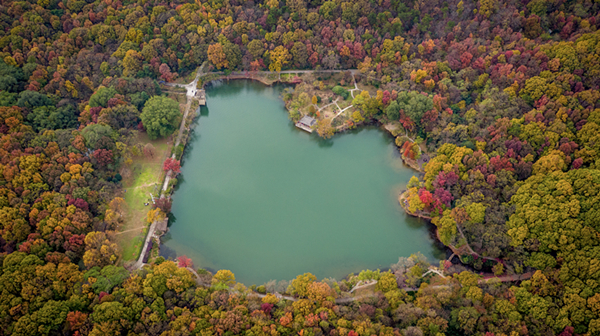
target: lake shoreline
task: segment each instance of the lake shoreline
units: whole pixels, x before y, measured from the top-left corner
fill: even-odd
[[[298,83],[286,81],[279,77],[276,79],[269,79],[262,76],[254,76],[239,74],[232,74],[230,75],[221,75],[215,78],[211,78],[205,82],[203,80],[202,87],[203,89],[214,81],[221,81],[240,80],[244,80],[255,81],[270,87],[276,84],[282,84],[293,85]]]
[[[243,80],[260,82],[263,86],[271,87],[277,84],[294,84],[284,81],[277,80],[266,82],[260,78],[245,76],[234,76],[236,77],[220,76],[222,77],[212,79],[204,83],[203,86],[212,86],[214,81],[235,80]],[[441,244],[434,233],[434,226],[428,222],[427,231],[432,243],[438,248],[443,247],[442,250],[446,252],[446,259],[448,254],[448,247]],[[362,124],[360,129],[366,126],[377,126],[377,128],[385,132],[386,136],[395,137],[392,133],[384,127],[386,125],[378,120],[372,120],[372,121]],[[189,158],[189,148],[194,148],[189,146],[188,145],[188,141],[194,138],[190,136],[181,144],[185,146],[181,157],[182,165],[185,165],[185,161]],[[194,114],[193,124],[189,126],[190,135],[196,131],[197,123],[198,120],[203,114],[198,112]],[[400,152],[400,156],[404,165],[413,170],[418,171],[414,166],[407,162]],[[398,146],[392,141],[395,150],[398,151]],[[178,186],[173,186],[172,193],[178,189]],[[345,277],[341,277],[340,280],[347,278],[347,274]],[[177,181],[181,182],[182,178]],[[289,113],[286,107],[286,111]]]

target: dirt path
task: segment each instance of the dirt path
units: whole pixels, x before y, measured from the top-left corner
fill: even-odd
[[[526,280],[532,277],[535,272],[526,272],[528,273],[518,274],[499,276],[497,276],[489,274],[479,281],[480,284],[489,282],[493,280],[496,280],[500,282],[510,282],[521,281]]]
[[[153,186],[159,183],[155,182],[153,183],[148,183],[133,187],[129,187],[126,189],[134,189]]]
[[[163,93],[178,94],[182,94],[185,92],[181,92],[169,90],[163,89],[162,91]],[[163,85],[167,85],[171,86],[170,85],[168,85],[172,83],[166,83]]]
[[[210,284],[203,283],[200,277],[196,271],[191,267],[186,267],[186,269],[193,273],[196,277],[196,283],[197,285],[210,286]]]
[[[356,290],[370,286],[374,285],[378,282],[375,280],[368,281],[364,283],[362,283],[362,279],[357,285],[352,288],[349,293],[351,293]]]
[[[498,262],[498,258],[494,258],[482,256],[473,250],[470,246],[467,239],[465,237],[460,225],[457,222],[456,226],[458,230],[465,242],[465,245],[468,249],[470,253],[478,258],[485,259],[483,260],[488,260],[496,262]],[[503,264],[505,263],[503,262],[502,262]]]
[[[139,227],[130,229],[124,231],[116,232],[115,235],[120,235],[120,234],[134,231],[138,230],[142,230],[147,226],[141,226],[143,227]]]
[[[331,119],[332,121],[341,114],[345,111],[354,106],[352,105],[351,105],[343,109],[341,109],[337,103],[336,101],[336,105],[340,111]]]
[[[333,102],[323,106],[319,108],[317,104],[316,108],[317,106],[317,111],[321,111],[327,107],[331,105],[337,104],[337,102],[339,98],[337,99]]]

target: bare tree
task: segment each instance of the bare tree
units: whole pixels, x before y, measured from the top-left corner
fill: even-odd
[[[143,150],[144,156],[147,158],[153,158],[156,153],[156,149],[155,148],[151,143],[147,143],[144,147]]]

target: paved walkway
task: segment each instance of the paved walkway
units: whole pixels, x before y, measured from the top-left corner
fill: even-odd
[[[531,271],[533,272],[529,272],[521,274],[515,274],[502,276],[488,275],[483,277],[483,279],[480,279],[478,283],[481,284],[489,282],[495,280],[495,281],[504,282],[508,282],[521,281],[526,280],[532,277],[535,272]]]
[[[185,85],[169,83],[165,84],[171,86],[183,87],[187,89],[186,96],[186,105],[183,117],[180,126],[179,130],[178,135],[173,148],[176,148],[180,143],[184,133],[185,129],[186,121],[190,111],[191,105],[195,97],[197,90],[197,83],[200,78],[203,74],[203,69],[206,63],[203,63],[197,71],[195,79],[190,83]],[[167,190],[170,180],[172,177],[172,171],[168,171],[164,182],[162,190],[163,192]],[[173,152],[172,156],[173,160],[175,158],[175,154]],[[161,198],[165,196],[162,194]]]
[[[331,103],[330,103],[319,108],[318,105],[315,105],[317,109],[317,111],[321,111],[327,107],[331,105],[337,104],[337,100],[339,99],[339,96],[336,100]]]
[[[351,293],[356,290],[366,287],[374,285],[377,283],[377,280],[370,280],[363,282],[361,279],[350,291],[349,293]]]
[[[354,106],[352,105],[351,105],[343,109],[341,109],[337,103],[336,101],[336,106],[338,107],[339,111],[332,119],[333,122],[333,118],[334,119],[345,111]]]
[[[146,253],[147,252],[150,240],[154,235],[155,230],[158,223],[158,221],[154,221],[150,226],[141,252],[139,257],[136,263],[134,264],[133,269],[140,269],[143,265],[144,264],[143,260]]]

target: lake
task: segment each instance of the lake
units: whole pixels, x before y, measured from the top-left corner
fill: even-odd
[[[184,157],[180,183],[173,196],[172,221],[168,234],[163,237],[161,255],[169,257],[185,255],[191,258],[196,268],[229,269],[235,274],[236,280],[247,285],[264,283],[272,279],[289,280],[308,271],[321,279],[325,277],[340,279],[350,273],[357,273],[365,269],[387,268],[401,257],[407,257],[416,252],[421,252],[435,264],[444,254],[433,243],[424,221],[406,215],[398,203],[397,196],[415,172],[403,164],[391,136],[375,127],[366,127],[325,140],[297,129],[289,119],[280,96],[282,86],[269,87],[250,81],[232,81],[212,84],[207,90],[207,107],[203,107]]]

